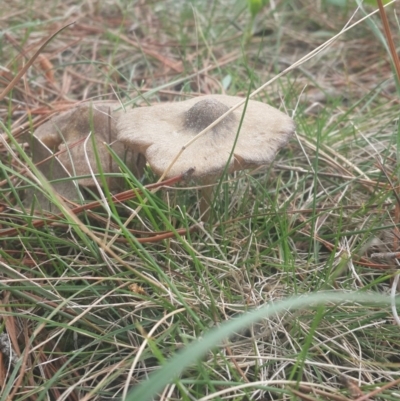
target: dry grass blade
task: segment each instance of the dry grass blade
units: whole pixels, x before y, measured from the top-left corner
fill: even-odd
[[[27,370],[28,361],[30,354],[29,350],[30,352],[29,340],[27,330],[25,325],[24,335],[25,345],[23,353],[23,358],[18,378],[10,394],[9,398],[12,400],[17,392],[19,391],[17,390],[23,390],[23,388],[21,388],[21,384],[23,383],[24,377]],[[32,384],[33,380],[33,379],[29,380]]]
[[[393,37],[391,33],[389,24],[384,5],[383,4],[382,0],[377,0],[380,15],[383,23],[385,35],[388,43],[393,62],[397,76],[398,81],[400,82],[400,60],[394,42]]]
[[[0,94],[0,101],[4,99],[6,95],[10,92],[21,78],[27,71],[50,41],[55,37],[61,32],[75,23],[73,22],[64,26],[49,36],[34,54],[28,61],[24,67],[20,71],[11,81],[7,86]]]
[[[400,379],[396,379],[398,380],[394,380],[374,390],[369,393],[365,394],[362,396],[355,399],[354,401],[366,401],[375,396],[376,395],[381,393],[387,389],[391,388],[400,384]]]
[[[25,228],[32,227],[39,228],[45,225],[50,225],[57,222],[65,216],[62,212],[57,215],[49,215],[48,218],[35,220],[26,225]],[[142,192],[137,189],[132,189],[112,196],[112,200],[117,203],[125,202],[138,196]],[[85,211],[88,211],[96,208],[102,206],[102,201],[93,201],[84,205],[75,205],[73,208],[69,209],[72,214],[77,215]],[[150,190],[172,185],[182,180],[186,176],[183,173],[182,175],[152,184],[147,185],[146,189]],[[24,226],[21,227],[9,229],[0,230],[0,237],[14,235],[24,230]],[[71,201],[65,200],[62,201],[71,204]]]
[[[11,365],[6,352],[0,359],[1,397],[31,400],[53,398],[61,401],[122,399],[124,390],[128,401],[131,390],[160,391],[159,395],[147,395],[148,399],[245,400],[289,399],[347,401],[382,387],[377,397],[391,400],[400,390],[398,325],[393,324],[398,275],[400,203],[398,199],[398,95],[395,72],[391,67],[378,7],[347,2],[301,0],[268,2],[253,21],[242,0],[219,2],[184,2],[162,1],[48,2],[15,0],[1,5],[0,23],[7,35],[0,53],[0,92],[8,85],[35,53],[36,60],[3,99],[0,114],[0,290],[7,295],[1,313],[3,336],[20,347],[22,359]],[[58,198],[53,186],[64,180],[43,180],[31,158],[31,148],[24,138],[54,113],[82,103],[111,102],[150,109],[155,104],[217,94],[245,97],[250,90],[257,100],[280,109],[295,119],[299,141],[291,140],[271,167],[233,174],[220,182],[213,207],[215,224],[201,225],[199,188],[191,176],[174,186],[174,180],[155,183],[157,174],[148,163],[139,181],[123,158],[110,151],[118,166],[114,173],[96,174],[101,188],[91,194],[82,188],[83,198],[92,200],[73,203]],[[38,215],[26,194],[32,188],[44,196],[58,211]],[[250,325],[248,311],[285,304],[294,293],[293,304]],[[387,17],[394,43],[398,42],[397,0]],[[37,50],[53,31],[73,20],[82,21],[56,35],[37,56]],[[229,321],[238,324],[214,344],[209,335],[220,333]],[[344,387],[338,378],[342,374],[355,380],[356,388]],[[121,179],[121,189],[114,190],[106,183],[112,176]],[[169,369],[178,354],[187,356],[186,362]],[[205,350],[200,359],[194,360],[195,342]],[[388,293],[387,303],[378,305],[375,301]],[[325,301],[339,292],[340,303]],[[188,145],[198,154],[197,142]],[[164,136],[167,144],[174,133]],[[167,376],[159,375],[166,366]]]
[[[322,396],[327,399],[329,399],[335,401],[350,401],[350,399],[342,395],[338,394],[334,394],[327,391],[316,388],[312,388],[307,386],[303,384],[303,385],[299,386],[299,390],[298,390],[291,388],[292,393],[293,392],[301,398],[305,396],[306,394],[311,393]]]
[[[180,61],[176,61],[172,60],[167,57],[162,55],[157,51],[152,50],[147,48],[136,41],[130,39],[119,33],[115,33],[116,36],[134,47],[139,49],[146,54],[156,59],[166,66],[178,73],[183,73],[183,63]]]

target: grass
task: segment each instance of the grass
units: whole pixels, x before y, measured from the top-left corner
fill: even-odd
[[[221,181],[210,224],[200,223],[196,183],[184,181],[154,189],[145,187],[158,180],[148,168],[140,183],[121,161],[120,166],[126,190],[133,189],[122,202],[113,200],[106,188],[100,203],[67,208],[29,160],[30,152],[25,136],[52,114],[87,99],[117,100],[139,105],[183,99],[210,92],[246,96],[338,33],[346,23],[363,18],[365,13],[349,7],[340,9],[327,2],[275,2],[275,9],[267,6],[251,25],[251,17],[243,1],[141,2],[50,2],[18,0],[1,7],[0,88],[1,92],[50,34],[73,20],[76,24],[58,34],[0,104],[2,139],[0,151],[0,252],[2,339],[0,358],[1,400],[106,400],[110,399],[223,400],[334,399],[344,401],[377,391],[373,399],[392,400],[399,399],[399,329],[390,306],[396,284],[398,260],[389,253],[398,251],[398,96],[396,81],[382,39],[380,17],[373,15],[374,29],[366,20],[340,36],[325,49],[265,87],[255,98],[281,108],[294,117],[298,135],[280,152],[272,166],[228,176]],[[24,203],[24,192],[33,187],[47,195],[62,211],[61,215],[33,213],[31,205]],[[398,3],[387,9],[395,42],[399,39]],[[7,343],[19,359],[11,358]]]

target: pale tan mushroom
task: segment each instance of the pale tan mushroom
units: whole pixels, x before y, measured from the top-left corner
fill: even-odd
[[[293,134],[295,128],[293,120],[285,114],[269,105],[249,99],[243,120],[242,119],[244,106],[239,107],[188,147],[168,171],[166,177],[172,177],[193,169],[192,177],[201,179],[202,184],[212,182],[227,168],[228,172],[255,167],[271,163],[279,149],[285,145]],[[198,98],[174,103],[165,103],[149,107],[142,107],[129,110],[121,116],[117,125],[119,140],[144,155],[154,172],[159,175],[164,174],[179,151],[195,136],[231,108],[244,100],[240,97],[221,95],[207,95]],[[203,210],[210,202],[211,194],[203,191]]]
[[[96,184],[91,175],[100,173],[100,169],[96,160],[96,151],[98,156],[101,169],[104,173],[116,173],[120,171],[117,163],[110,153],[106,144],[110,145],[114,152],[120,157],[138,178],[142,175],[145,164],[145,160],[143,156],[131,148],[127,149],[125,145],[117,140],[117,133],[116,122],[121,112],[112,111],[120,106],[118,102],[82,104],[66,112],[59,114],[40,126],[34,133],[31,142],[33,162],[38,163],[57,152],[62,153],[43,164],[38,164],[38,167],[49,180],[58,179],[68,176],[90,176],[76,180],[83,187],[95,188]],[[64,196],[72,200],[78,199],[76,187],[71,181],[66,181],[62,184],[58,184],[57,189]],[[108,177],[107,182],[110,190],[116,190],[121,187],[122,179]],[[43,209],[48,209],[47,205],[42,204]],[[93,139],[87,137],[93,134]],[[94,138],[95,148],[92,143]],[[98,177],[97,181],[102,184]]]

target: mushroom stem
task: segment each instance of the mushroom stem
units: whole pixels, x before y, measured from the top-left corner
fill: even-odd
[[[201,183],[204,187],[201,188],[200,193],[200,214],[202,222],[206,222],[209,220],[211,213],[211,209],[213,201],[214,193],[214,184],[216,184],[218,176],[214,175],[209,176],[201,178]]]

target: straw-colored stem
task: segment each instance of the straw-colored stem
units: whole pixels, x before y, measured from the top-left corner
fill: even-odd
[[[214,175],[201,179],[201,185],[203,186],[200,191],[200,214],[202,222],[206,222],[209,220],[211,213],[211,209],[213,201],[214,195],[214,185],[217,181],[217,176]]]

